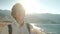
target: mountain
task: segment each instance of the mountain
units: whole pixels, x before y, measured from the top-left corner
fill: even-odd
[[[36,14],[30,15],[26,15],[25,19],[26,18],[25,20],[28,22],[33,23],[47,24],[60,24],[60,14],[51,14],[45,13],[47,14]]]
[[[0,21],[12,21],[11,12],[12,11],[6,10],[0,10]]]
[[[54,14],[47,13],[43,14],[30,14],[26,15],[24,21],[29,23],[33,23],[44,24],[60,24],[60,14]],[[0,21],[13,21],[13,19],[11,15],[11,11],[7,10],[0,10]]]

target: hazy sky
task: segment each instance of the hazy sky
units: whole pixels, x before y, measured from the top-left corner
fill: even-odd
[[[41,12],[41,13],[54,13],[54,14],[60,14],[60,0],[33,0],[32,3],[30,4],[31,5],[32,3],[34,4],[32,7],[35,5],[39,5],[34,7],[38,7],[38,8],[35,8],[39,10],[36,10],[33,8],[31,9],[32,12],[34,12],[34,10],[37,11],[37,13],[40,13]],[[0,9],[4,9],[4,10],[10,10],[13,5],[17,0],[15,1],[15,0],[0,0]],[[28,3],[29,1],[26,0],[26,1],[24,0],[22,0]],[[33,3],[33,1],[35,1],[35,4]],[[21,1],[21,0],[18,0],[18,1]],[[28,8],[29,8],[29,5],[28,5]],[[39,12],[39,11],[41,11]],[[30,1],[31,2],[31,1]],[[25,6],[26,6],[26,5]],[[29,10],[29,9],[28,10]],[[32,10],[33,9],[33,10]]]

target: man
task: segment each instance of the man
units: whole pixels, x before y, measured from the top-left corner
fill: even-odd
[[[27,27],[25,23],[24,25],[24,20],[25,12],[24,8],[21,4],[17,3],[12,7],[12,10],[11,14],[16,21],[16,22],[12,24],[16,24],[14,25],[16,26],[12,25],[13,26],[12,29],[12,31],[13,29],[12,34],[29,34],[28,28]],[[15,27],[16,27],[16,28],[15,29]]]

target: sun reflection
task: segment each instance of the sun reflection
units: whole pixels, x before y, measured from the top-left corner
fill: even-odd
[[[37,29],[38,30],[43,31],[45,30],[41,28],[36,26],[35,24],[31,23],[30,23],[33,27],[33,29]]]

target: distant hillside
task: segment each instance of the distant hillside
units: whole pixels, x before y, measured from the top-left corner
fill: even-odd
[[[12,21],[11,12],[12,11],[6,10],[0,10],[0,21]]]
[[[26,15],[25,19],[26,18],[25,20],[28,22],[33,23],[47,24],[60,24],[60,14],[50,14],[46,13],[48,14],[36,14],[30,15]]]
[[[44,24],[60,24],[60,14],[52,14],[46,13],[48,14],[36,14],[26,15],[25,18],[25,22],[31,23],[35,23]],[[11,11],[7,10],[0,10],[0,21],[13,21],[13,18],[11,16]]]

